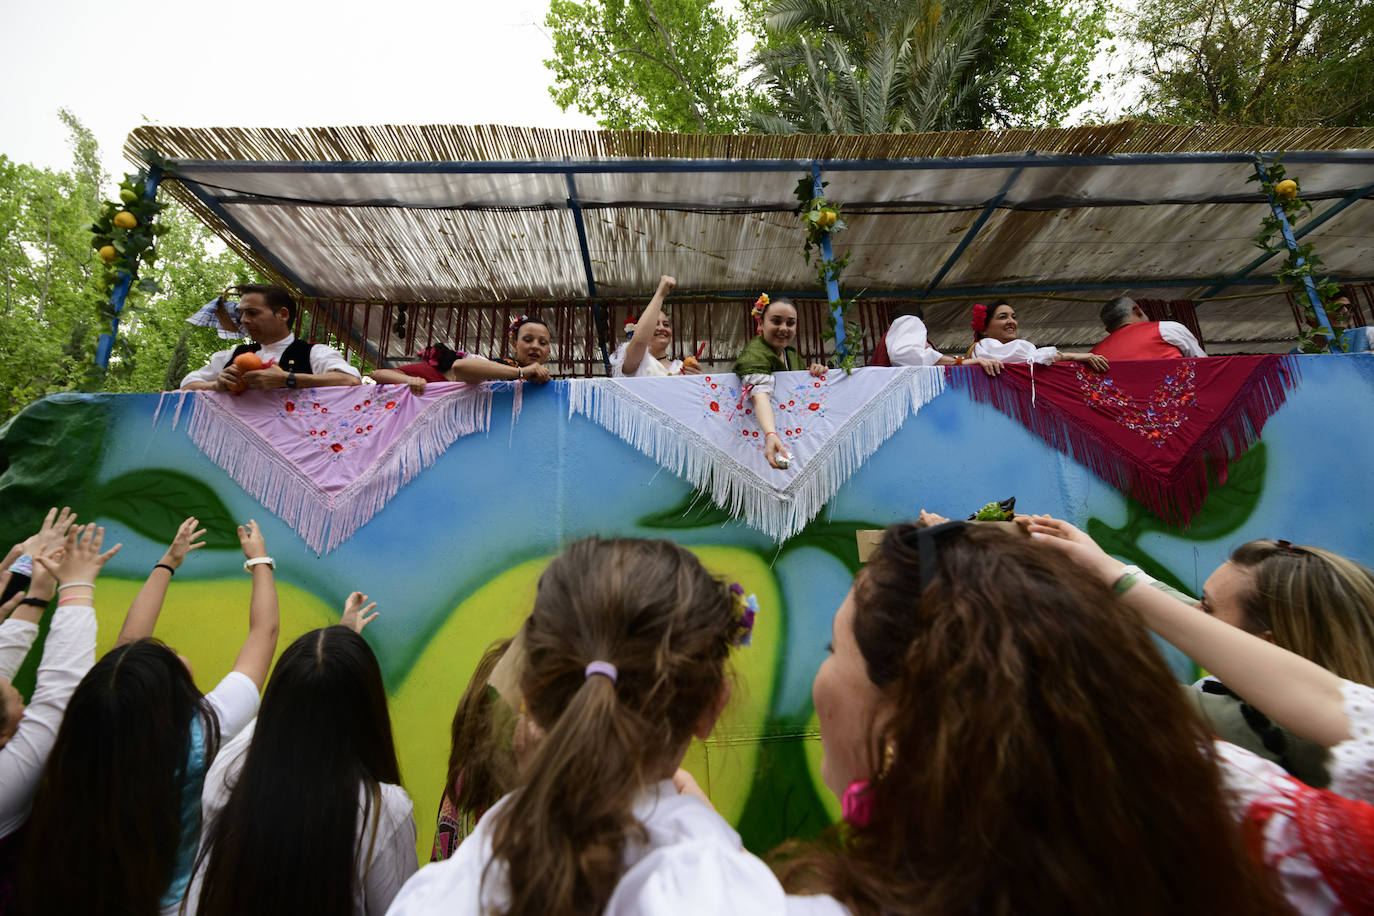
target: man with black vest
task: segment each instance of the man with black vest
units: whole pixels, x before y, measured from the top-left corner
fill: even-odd
[[[181,382],[181,389],[198,390],[221,390],[240,389],[243,384],[255,389],[304,388],[361,385],[360,372],[348,364],[343,355],[328,346],[297,340],[290,330],[296,311],[295,301],[281,286],[252,284],[239,286],[242,330],[256,342],[216,352],[205,366],[188,374]],[[245,352],[257,352],[265,368],[243,372],[232,363],[233,359]]]

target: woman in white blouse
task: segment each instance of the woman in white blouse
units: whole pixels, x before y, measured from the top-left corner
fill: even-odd
[[[1045,516],[1031,516],[1028,527],[1044,544],[1061,549],[1102,582],[1110,584],[1156,633],[1214,674],[1243,699],[1292,733],[1329,749],[1326,763],[1330,791],[1312,788],[1287,775],[1280,767],[1228,742],[1216,741],[1222,776],[1236,819],[1245,825],[1263,862],[1296,912],[1307,914],[1371,912],[1374,901],[1374,725],[1374,688],[1344,679],[1301,656],[1148,586],[1149,577],[1109,556],[1083,532],[1068,523]]]
[[[1006,363],[1038,363],[1044,365],[1067,361],[1084,363],[1099,373],[1108,369],[1108,362],[1104,357],[1091,353],[1059,351],[1053,347],[1037,347],[1029,341],[1017,337],[1018,327],[1014,309],[1003,299],[990,307],[979,304],[973,307],[971,323],[976,339],[971,356]]]
[[[635,323],[631,338],[619,346],[609,358],[612,377],[661,377],[680,375],[701,374],[695,356],[685,360],[669,359],[668,353],[673,337],[671,320],[663,308],[665,299],[676,285],[675,277],[664,275],[648,305]]]
[[[380,668],[371,649],[358,632],[366,622],[360,593],[352,594],[342,624],[315,630],[300,637],[281,654],[268,683],[257,720],[224,747],[206,777],[203,802],[206,833],[186,911],[204,915],[272,912],[310,913],[314,916],[379,916],[416,868],[416,830],[410,797],[402,787]]]

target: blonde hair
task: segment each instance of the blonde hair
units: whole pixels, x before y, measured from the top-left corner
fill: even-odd
[[[1374,687],[1374,572],[1347,558],[1320,548],[1266,539],[1247,542],[1233,552],[1230,562],[1253,573],[1255,585],[1241,596],[1241,605],[1248,619],[1246,628],[1255,632],[1271,631],[1276,644],[1316,662],[1344,679]]]

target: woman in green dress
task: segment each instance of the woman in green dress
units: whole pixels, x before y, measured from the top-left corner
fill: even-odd
[[[793,344],[797,331],[797,309],[786,299],[771,301],[767,295],[761,295],[754,305],[752,312],[758,332],[736,360],[733,369],[753,402],[753,414],[765,438],[765,456],[771,468],[786,469],[789,456],[776,430],[771,399],[774,389],[773,373],[781,371],[808,371],[817,378],[824,378],[829,370],[820,363],[805,364]]]

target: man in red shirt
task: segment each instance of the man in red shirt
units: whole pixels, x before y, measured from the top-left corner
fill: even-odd
[[[1150,321],[1136,302],[1128,297],[1122,296],[1109,301],[1101,310],[1101,318],[1108,333],[1108,337],[1092,348],[1091,353],[1106,357],[1109,361],[1193,357],[1207,356],[1192,333],[1183,324],[1172,321]]]

